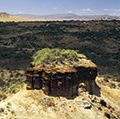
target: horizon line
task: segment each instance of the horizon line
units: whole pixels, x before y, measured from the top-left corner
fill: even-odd
[[[66,13],[68,12],[63,13],[59,13],[47,14],[41,14],[27,13],[13,13],[5,11],[0,11],[0,13],[6,13],[12,15],[29,15],[42,16],[56,15],[62,15],[69,14],[73,15],[71,14],[75,15],[80,16],[120,16],[120,15],[106,14],[102,13],[94,14],[80,14],[72,12],[73,13]]]

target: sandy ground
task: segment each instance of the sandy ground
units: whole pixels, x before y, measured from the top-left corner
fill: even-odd
[[[90,109],[85,109],[83,103],[88,103],[91,101],[85,97],[83,99],[83,96],[78,96],[77,98],[69,100],[65,98],[61,97],[50,97],[44,94],[42,91],[38,90],[24,90],[24,89],[22,90],[16,94],[0,103],[0,110],[3,109],[5,110],[1,113],[0,114],[0,119],[39,119],[78,119],[106,119],[103,112],[98,111],[98,110],[95,105]]]
[[[26,90],[26,86],[21,89],[18,93],[11,96],[7,98],[7,99],[0,102],[0,119],[108,119],[110,115],[110,118],[118,119],[120,118],[119,105],[120,94],[119,90],[109,89],[111,88],[107,87],[101,85],[101,92],[102,96],[100,97],[98,97],[94,95],[89,95],[88,92],[84,92],[80,94],[80,95],[73,99],[68,99],[64,97],[54,97],[45,95],[42,90]],[[103,101],[104,99],[106,104],[104,106],[104,102],[101,106],[100,100],[102,99]]]

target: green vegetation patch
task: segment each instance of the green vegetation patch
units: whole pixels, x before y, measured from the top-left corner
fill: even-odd
[[[45,66],[47,65],[52,66],[56,66],[57,64],[61,65],[59,64],[69,65],[69,66],[75,62],[78,62],[79,60],[79,53],[76,51],[72,50],[58,49],[53,49],[45,48],[43,49],[38,51],[34,54],[32,58],[33,58],[33,60],[32,64],[36,66]]]

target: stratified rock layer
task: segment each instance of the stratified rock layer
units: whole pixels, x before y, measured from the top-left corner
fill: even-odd
[[[97,75],[97,66],[89,60],[85,59],[85,57],[84,56],[81,60],[81,63],[73,67],[66,67],[62,66],[56,67],[52,68],[54,67],[34,67],[29,69],[28,68],[26,73],[27,77],[28,89],[43,89],[44,92],[49,95],[56,96],[62,96],[69,97],[67,98],[73,97],[78,95],[78,91],[79,85],[80,83],[84,83],[86,86],[87,91],[89,91],[89,93],[98,95],[99,91],[98,91],[99,89],[96,84],[95,81],[95,79]]]

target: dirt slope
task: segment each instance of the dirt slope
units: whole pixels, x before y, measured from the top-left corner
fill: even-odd
[[[77,97],[77,98],[69,100],[63,97],[50,97],[44,94],[42,91],[38,90],[26,90],[24,89],[22,90],[16,94],[2,102],[0,102],[0,119],[42,119],[84,119],[107,119],[106,115],[105,117],[105,112],[109,112],[107,108],[107,107],[101,106],[99,102],[100,102],[100,98],[98,97],[88,95],[88,93],[84,93]],[[92,101],[93,99],[93,103]],[[116,117],[115,119],[117,119]],[[99,109],[100,108],[102,109]]]

